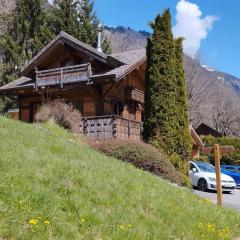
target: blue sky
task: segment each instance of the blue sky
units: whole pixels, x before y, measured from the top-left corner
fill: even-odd
[[[172,22],[173,28],[178,22],[178,26],[176,30],[177,35],[186,33],[186,43],[190,43],[190,47],[196,48],[191,53],[197,49],[198,49],[197,44],[200,43],[199,51],[204,60],[205,64],[213,67],[221,71],[240,77],[240,20],[240,0],[234,0],[229,1],[223,0],[181,0],[183,4],[176,11],[176,7],[179,2],[178,0],[95,0],[95,9],[98,15],[105,25],[116,26],[118,25],[127,26],[137,30],[146,30],[150,31],[150,27],[148,26],[148,22],[154,19],[157,14],[162,12],[165,8],[170,8],[172,15]],[[195,21],[199,21],[200,25],[200,30],[193,29],[189,26],[189,19],[195,14],[190,11],[195,11],[196,15],[200,12],[203,14]],[[201,37],[198,33],[202,30],[205,31],[205,35]],[[179,17],[177,22],[176,20],[176,13]],[[190,18],[185,18],[188,14]],[[196,42],[192,40],[196,38]]]

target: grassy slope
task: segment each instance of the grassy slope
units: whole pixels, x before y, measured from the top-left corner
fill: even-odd
[[[42,127],[24,124],[0,117],[0,238],[13,239],[129,239],[231,239],[227,229],[223,230],[225,227],[229,227],[231,234],[240,236],[240,216],[230,210],[221,210],[212,204],[193,195],[187,190],[175,188],[159,178],[148,173],[138,170],[126,163],[105,156],[92,150],[69,133],[53,125],[48,125],[49,131],[45,131]],[[38,220],[37,224],[28,224],[31,219]],[[221,234],[225,236],[230,238],[220,238]],[[43,223],[46,219],[50,224]]]

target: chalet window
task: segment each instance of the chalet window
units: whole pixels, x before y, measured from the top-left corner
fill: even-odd
[[[61,63],[61,67],[66,67],[71,66],[71,62],[69,58],[65,58]]]
[[[83,64],[84,62],[85,61],[81,58],[82,57],[76,56],[74,60],[74,64],[77,65]]]
[[[113,115],[117,115],[120,116],[122,111],[122,105],[120,103],[116,102],[112,102],[111,106],[112,104],[112,113]]]

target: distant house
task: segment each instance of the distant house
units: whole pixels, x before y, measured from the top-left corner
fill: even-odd
[[[214,137],[222,137],[223,135],[219,132],[211,127],[204,123],[202,123],[194,130],[196,131],[198,135],[202,136],[206,136],[210,135]]]
[[[10,96],[14,96],[18,98],[19,108],[19,119],[26,122],[34,122],[36,113],[43,102],[43,99],[52,99],[60,97],[73,104],[82,114],[82,120],[79,124],[82,132],[92,139],[101,140],[116,138],[122,139],[127,138],[140,140],[142,129],[142,117],[144,109],[144,84],[146,64],[146,50],[142,49],[107,55],[101,52],[101,46],[98,46],[98,50],[80,41],[64,32],[61,32],[32,59],[22,69],[22,77],[0,88],[0,93]],[[202,144],[197,136],[195,130],[190,129],[193,141],[194,150],[201,148]]]

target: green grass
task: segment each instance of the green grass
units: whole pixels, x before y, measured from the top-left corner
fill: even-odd
[[[176,188],[160,178],[137,169],[128,164],[106,156],[91,149],[79,138],[52,124],[41,126],[24,124],[0,117],[0,239],[104,239],[120,239],[205,239],[229,239],[233,236],[240,236],[240,215],[231,210],[221,209],[210,203],[195,196],[188,190]],[[29,220],[36,220],[37,224],[31,224]]]

